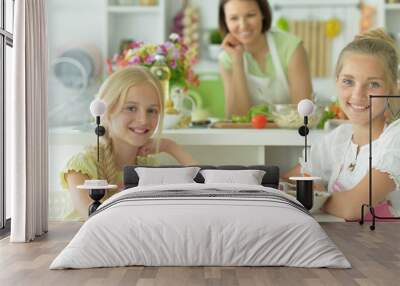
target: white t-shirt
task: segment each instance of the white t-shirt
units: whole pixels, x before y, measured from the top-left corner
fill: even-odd
[[[358,155],[357,154],[357,145],[352,142],[352,124],[343,124],[336,128],[328,134],[319,142],[315,142],[310,149],[307,163],[304,162],[304,158],[300,159],[300,163],[303,171],[322,178],[322,180],[330,193],[338,183],[343,187],[341,191],[349,190],[356,186],[368,173],[369,167],[369,144],[360,147]],[[389,174],[396,184],[395,190],[387,195],[387,200],[391,201],[392,206],[396,211],[400,210],[400,120],[397,120],[388,126],[378,138],[372,142],[372,168]],[[351,172],[350,164],[355,166]]]

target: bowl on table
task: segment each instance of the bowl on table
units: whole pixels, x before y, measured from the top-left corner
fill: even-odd
[[[168,113],[164,114],[163,123],[163,128],[166,129],[171,129],[176,128],[178,124],[182,118],[182,114],[179,113],[175,114],[166,114]]]
[[[285,128],[294,129],[298,128],[304,124],[304,117],[299,114],[297,108],[297,104],[274,104],[270,106],[270,110],[273,120],[279,128]],[[313,113],[308,117],[308,128],[314,128],[318,124],[321,119],[323,112],[323,107],[315,104]]]

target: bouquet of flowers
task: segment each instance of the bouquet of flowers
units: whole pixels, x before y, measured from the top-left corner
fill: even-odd
[[[123,50],[120,54],[116,54],[113,58],[107,60],[108,70],[110,74],[120,67],[124,67],[130,65],[138,64],[146,66],[150,68],[156,61],[156,54],[164,55],[167,66],[168,65],[171,73],[170,86],[177,85],[186,88],[191,85],[196,86],[199,84],[199,80],[192,68],[197,61],[197,49],[186,45],[178,34],[171,34],[169,37],[169,41],[158,45],[145,43],[142,41],[133,41],[127,44],[127,48]]]

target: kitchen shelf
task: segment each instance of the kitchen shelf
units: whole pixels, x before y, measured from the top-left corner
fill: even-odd
[[[392,4],[385,4],[385,9],[390,11],[391,10],[400,10],[400,3],[394,3]]]
[[[166,0],[158,0],[158,5],[149,6],[139,5],[139,1],[135,0],[131,0],[132,5],[116,5],[121,1],[113,0],[106,0],[105,10],[106,25],[105,42],[105,55],[109,58],[119,52],[121,41],[140,40],[146,43],[161,43],[165,41],[166,37],[167,24],[166,13]]]
[[[285,8],[296,7],[308,8],[312,7],[321,8],[328,7],[326,8],[341,6],[353,6],[358,5],[360,4],[360,0],[342,0],[330,1],[310,0],[275,0],[270,2],[271,6],[275,9],[279,9],[285,7]]]
[[[107,10],[108,10],[109,13],[149,13],[153,14],[154,13],[160,13],[161,11],[160,7],[158,6],[154,6],[150,7],[146,6],[128,6],[130,7],[124,6],[109,6]]]

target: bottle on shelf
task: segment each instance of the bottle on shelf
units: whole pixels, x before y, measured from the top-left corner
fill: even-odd
[[[171,97],[169,93],[169,83],[171,76],[171,74],[170,69],[166,63],[166,61],[165,56],[161,54],[157,54],[155,57],[155,62],[153,66],[152,66],[150,70],[159,80],[161,85],[164,98],[165,109],[165,113],[169,114],[176,113],[177,113],[174,107],[174,104]]]

